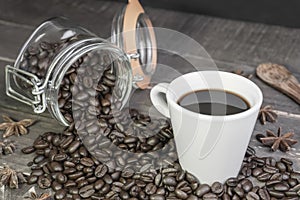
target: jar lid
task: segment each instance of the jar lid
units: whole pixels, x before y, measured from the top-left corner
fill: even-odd
[[[155,71],[157,59],[157,55],[155,34],[153,29],[152,24],[149,18],[145,13],[143,8],[138,0],[128,0],[128,4],[123,8],[122,12],[117,14],[114,18],[112,26],[112,42],[122,49],[126,52],[130,59],[133,75],[133,80],[136,87],[143,89],[148,88],[150,83],[151,77]]]

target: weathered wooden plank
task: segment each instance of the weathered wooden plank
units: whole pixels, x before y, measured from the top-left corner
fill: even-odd
[[[60,126],[54,119],[50,119],[44,116],[27,113],[21,111],[13,110],[1,107],[0,108],[0,117],[4,114],[9,116],[16,120],[21,120],[27,118],[36,120],[36,123],[29,127],[29,134],[27,135],[17,137],[13,136],[7,138],[13,141],[17,144],[17,149],[15,153],[10,155],[2,156],[1,155],[0,164],[1,165],[4,163],[26,172],[29,172],[29,168],[25,165],[33,158],[33,155],[24,155],[20,150],[25,147],[33,143],[34,140],[41,134],[45,132],[51,131],[56,132],[61,132],[64,127]],[[1,140],[3,131],[0,132]],[[2,117],[0,121],[2,124]]]
[[[7,139],[14,141],[17,147],[15,153],[7,155],[0,155],[0,165],[6,164],[15,169],[23,172],[27,174],[30,173],[30,169],[26,164],[34,159],[34,154],[25,155],[21,151],[21,149],[28,146],[33,144],[34,140],[41,134],[48,131],[57,132],[61,132],[64,128],[57,123],[54,119],[50,119],[44,116],[27,113],[21,111],[17,111],[0,107],[0,117],[4,114],[9,116],[16,120],[21,120],[26,118],[35,119],[36,123],[29,127],[29,134],[17,137],[16,136],[12,136]],[[25,196],[28,196],[28,191],[34,189],[40,193],[41,191],[38,187],[30,185],[23,185],[18,189],[8,189],[5,191],[0,190],[0,200],[23,200]],[[1,130],[0,135],[1,141],[3,132]],[[0,123],[2,123],[2,119],[0,119]]]
[[[251,138],[250,144],[249,145],[253,147],[256,151],[258,156],[272,156],[278,159],[285,157],[290,159],[293,160],[295,170],[300,171],[300,131],[299,133],[300,127],[300,118],[293,118],[279,115],[279,117],[276,123],[268,123],[265,125],[261,125],[260,122],[256,122],[255,130]],[[290,131],[295,133],[294,138],[294,139],[298,140],[298,143],[294,145],[292,149],[288,152],[285,153],[280,151],[273,152],[270,148],[263,145],[256,140],[255,135],[259,133],[265,134],[265,131],[268,129],[277,133],[278,127],[282,127],[283,134]]]
[[[151,8],[146,8],[155,26],[173,29],[184,33],[197,40],[200,44],[204,46],[214,59],[256,66],[259,62],[272,61],[288,65],[292,71],[299,73],[299,47],[300,41],[299,37],[300,29],[285,28],[283,27],[229,20],[209,17],[200,15],[183,13]],[[86,1],[81,0],[69,1],[64,1],[52,0],[42,4],[38,1],[32,0],[24,2],[20,0],[15,1],[9,0],[1,1],[0,12],[0,19],[16,22],[28,25],[35,26],[45,19],[53,16],[62,15],[66,16],[86,27],[103,37],[109,37],[110,33],[112,17],[120,10],[124,4],[115,2],[99,1],[90,0]]]
[[[12,25],[2,24],[0,22],[0,31],[1,29],[0,35],[0,39],[1,43],[0,48],[0,56],[4,58],[13,60],[15,59],[23,44],[30,35],[30,33],[34,30],[30,30],[23,27],[11,26]]]
[[[13,110],[24,113],[33,114],[31,115],[36,115],[33,111],[32,107],[22,103],[14,99],[7,96],[6,93],[5,73],[5,66],[9,64],[10,65],[13,63],[3,62],[5,61],[0,61],[0,103],[0,107],[3,108]],[[49,118],[52,118],[48,112],[47,112],[40,114],[41,116]]]
[[[181,57],[163,53],[159,53],[159,64],[155,73],[152,80],[152,84],[156,84],[160,82],[169,82],[180,75],[190,72],[198,70],[215,70],[215,66],[213,62],[209,60],[204,59],[195,57],[188,57],[188,60],[194,65],[192,65]],[[294,102],[289,98],[272,88],[253,76],[251,80],[257,83],[262,90],[264,95],[264,103],[269,104],[273,106],[278,110],[292,113],[296,114],[300,114],[300,107]],[[18,110],[29,113],[34,113],[31,107],[21,103],[9,97],[5,93],[5,81],[4,66],[10,63],[0,61],[0,94],[2,98],[0,98],[0,104],[2,107],[9,108],[14,110]],[[247,74],[254,74],[255,72],[254,68],[250,66],[246,65],[241,65],[233,63],[223,62],[215,62],[219,70],[232,72],[237,69],[242,69]],[[138,91],[134,94],[138,96],[133,100],[136,104],[141,105],[145,105],[145,99],[148,99],[148,96],[143,96],[150,91]],[[46,112],[41,115],[50,117],[49,113]],[[150,100],[146,105],[151,105]]]
[[[120,3],[103,1],[86,0],[78,0],[74,1],[70,0],[62,1],[57,0],[53,0],[42,3],[35,0],[31,0],[25,2],[21,0],[13,1],[9,0],[5,0],[0,2],[1,11],[0,19],[33,26],[37,26],[38,25],[45,20],[57,16],[64,16],[69,18],[73,21],[95,32],[101,36],[106,37],[110,37],[111,24],[114,14],[123,7],[124,4]]]

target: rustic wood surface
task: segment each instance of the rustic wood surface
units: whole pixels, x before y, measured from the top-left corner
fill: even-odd
[[[48,18],[63,15],[94,32],[103,38],[110,37],[111,24],[113,17],[125,4],[120,3],[95,0],[50,0],[41,2],[36,0],[0,0],[0,114],[6,114],[17,119],[29,118],[38,119],[37,123],[31,127],[29,135],[9,138],[18,142],[18,151],[12,155],[0,157],[0,165],[7,163],[15,168],[28,172],[29,168],[25,164],[32,159],[31,155],[21,155],[20,149],[32,143],[35,138],[40,134],[47,131],[60,131],[64,129],[47,113],[39,115],[34,114],[31,108],[10,98],[5,95],[5,81],[4,69],[5,65],[13,63],[22,45],[37,25]],[[214,18],[200,15],[168,11],[150,8],[145,8],[153,22],[154,26],[172,29],[183,33],[193,38],[204,47],[214,60],[220,70],[229,71],[241,69],[248,73],[254,74],[256,66],[263,62],[273,62],[285,65],[300,81],[300,29],[295,29]],[[264,83],[255,76],[251,79],[262,89],[264,96],[264,105],[268,104],[273,105],[279,115],[278,122],[274,124],[267,123],[263,126],[257,122],[250,145],[255,147],[258,155],[264,156],[287,157],[292,159],[295,163],[295,168],[300,171],[300,143],[296,144],[289,153],[271,152],[256,141],[254,136],[258,133],[263,133],[267,129],[276,130],[280,125],[284,131],[295,130],[295,138],[300,139],[300,106],[292,100]],[[153,83],[164,81],[168,82],[177,76],[194,70],[191,66],[180,57],[161,52],[158,58],[160,64],[170,66],[169,68],[159,68],[153,79]],[[135,90],[129,103],[142,106],[137,106],[145,112],[155,112],[149,99],[149,90]],[[5,198],[0,187],[0,199],[21,199],[29,187],[25,186],[19,190],[10,191]],[[188,55],[193,62],[202,65],[209,63],[206,58]],[[166,77],[162,77],[169,69],[175,69]]]

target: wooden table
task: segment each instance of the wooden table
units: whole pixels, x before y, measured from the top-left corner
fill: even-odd
[[[40,115],[34,114],[31,108],[6,96],[5,91],[5,80],[4,67],[8,64],[12,65],[20,49],[35,27],[48,18],[63,15],[94,32],[103,38],[109,38],[113,16],[125,5],[121,3],[92,0],[51,0],[45,1],[25,0],[1,0],[0,6],[0,114],[6,114],[17,119],[31,118],[39,120],[36,124],[30,128],[30,134],[22,137],[11,137],[11,139],[17,141],[18,149],[15,154],[0,157],[0,164],[7,163],[17,169],[30,172],[26,164],[32,159],[32,155],[23,155],[19,149],[31,144],[38,135],[47,131],[61,131],[65,128],[61,126],[46,112]],[[192,14],[169,11],[159,9],[145,8],[155,26],[176,30],[189,36],[201,44],[211,56],[220,70],[229,71],[241,69],[248,73],[255,74],[255,69],[258,64],[264,62],[272,62],[283,64],[300,80],[300,29],[294,29],[268,25],[228,20]],[[300,141],[289,153],[273,152],[256,141],[255,137],[256,133],[264,133],[266,129],[276,130],[280,125],[284,131],[295,130],[295,138],[300,139],[300,107],[294,101],[265,84],[255,76],[251,79],[262,89],[264,96],[264,105],[269,104],[275,108],[279,115],[277,123],[268,123],[264,126],[257,122],[250,145],[256,149],[258,155],[263,156],[287,157],[293,160],[295,164],[295,169],[300,170]],[[155,75],[152,82],[169,81],[180,74],[195,70],[191,66],[178,56],[160,52],[158,62],[176,70],[179,74],[172,74],[168,77],[161,77],[159,71]],[[131,101],[137,105],[143,103],[143,110],[153,111],[149,97],[149,90],[136,90]],[[24,185],[22,189],[9,192],[10,197],[4,198],[0,189],[0,199],[20,199],[29,187]],[[203,65],[206,59],[200,56],[187,55],[195,64]]]

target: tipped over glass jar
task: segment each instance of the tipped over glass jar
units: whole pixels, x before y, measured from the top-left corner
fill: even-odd
[[[47,109],[57,121],[66,126],[70,125],[74,121],[73,110],[87,109],[91,116],[107,115],[115,110],[120,110],[127,102],[133,86],[143,89],[148,87],[151,77],[155,70],[156,64],[156,43],[152,24],[137,0],[130,0],[122,12],[116,15],[113,21],[111,41],[101,39],[91,32],[83,28],[73,24],[65,18],[56,18],[50,19],[41,24],[31,35],[22,48],[13,66],[6,66],[6,91],[7,95],[19,101],[32,106],[35,113],[42,113]],[[80,116],[80,111],[75,113]]]

